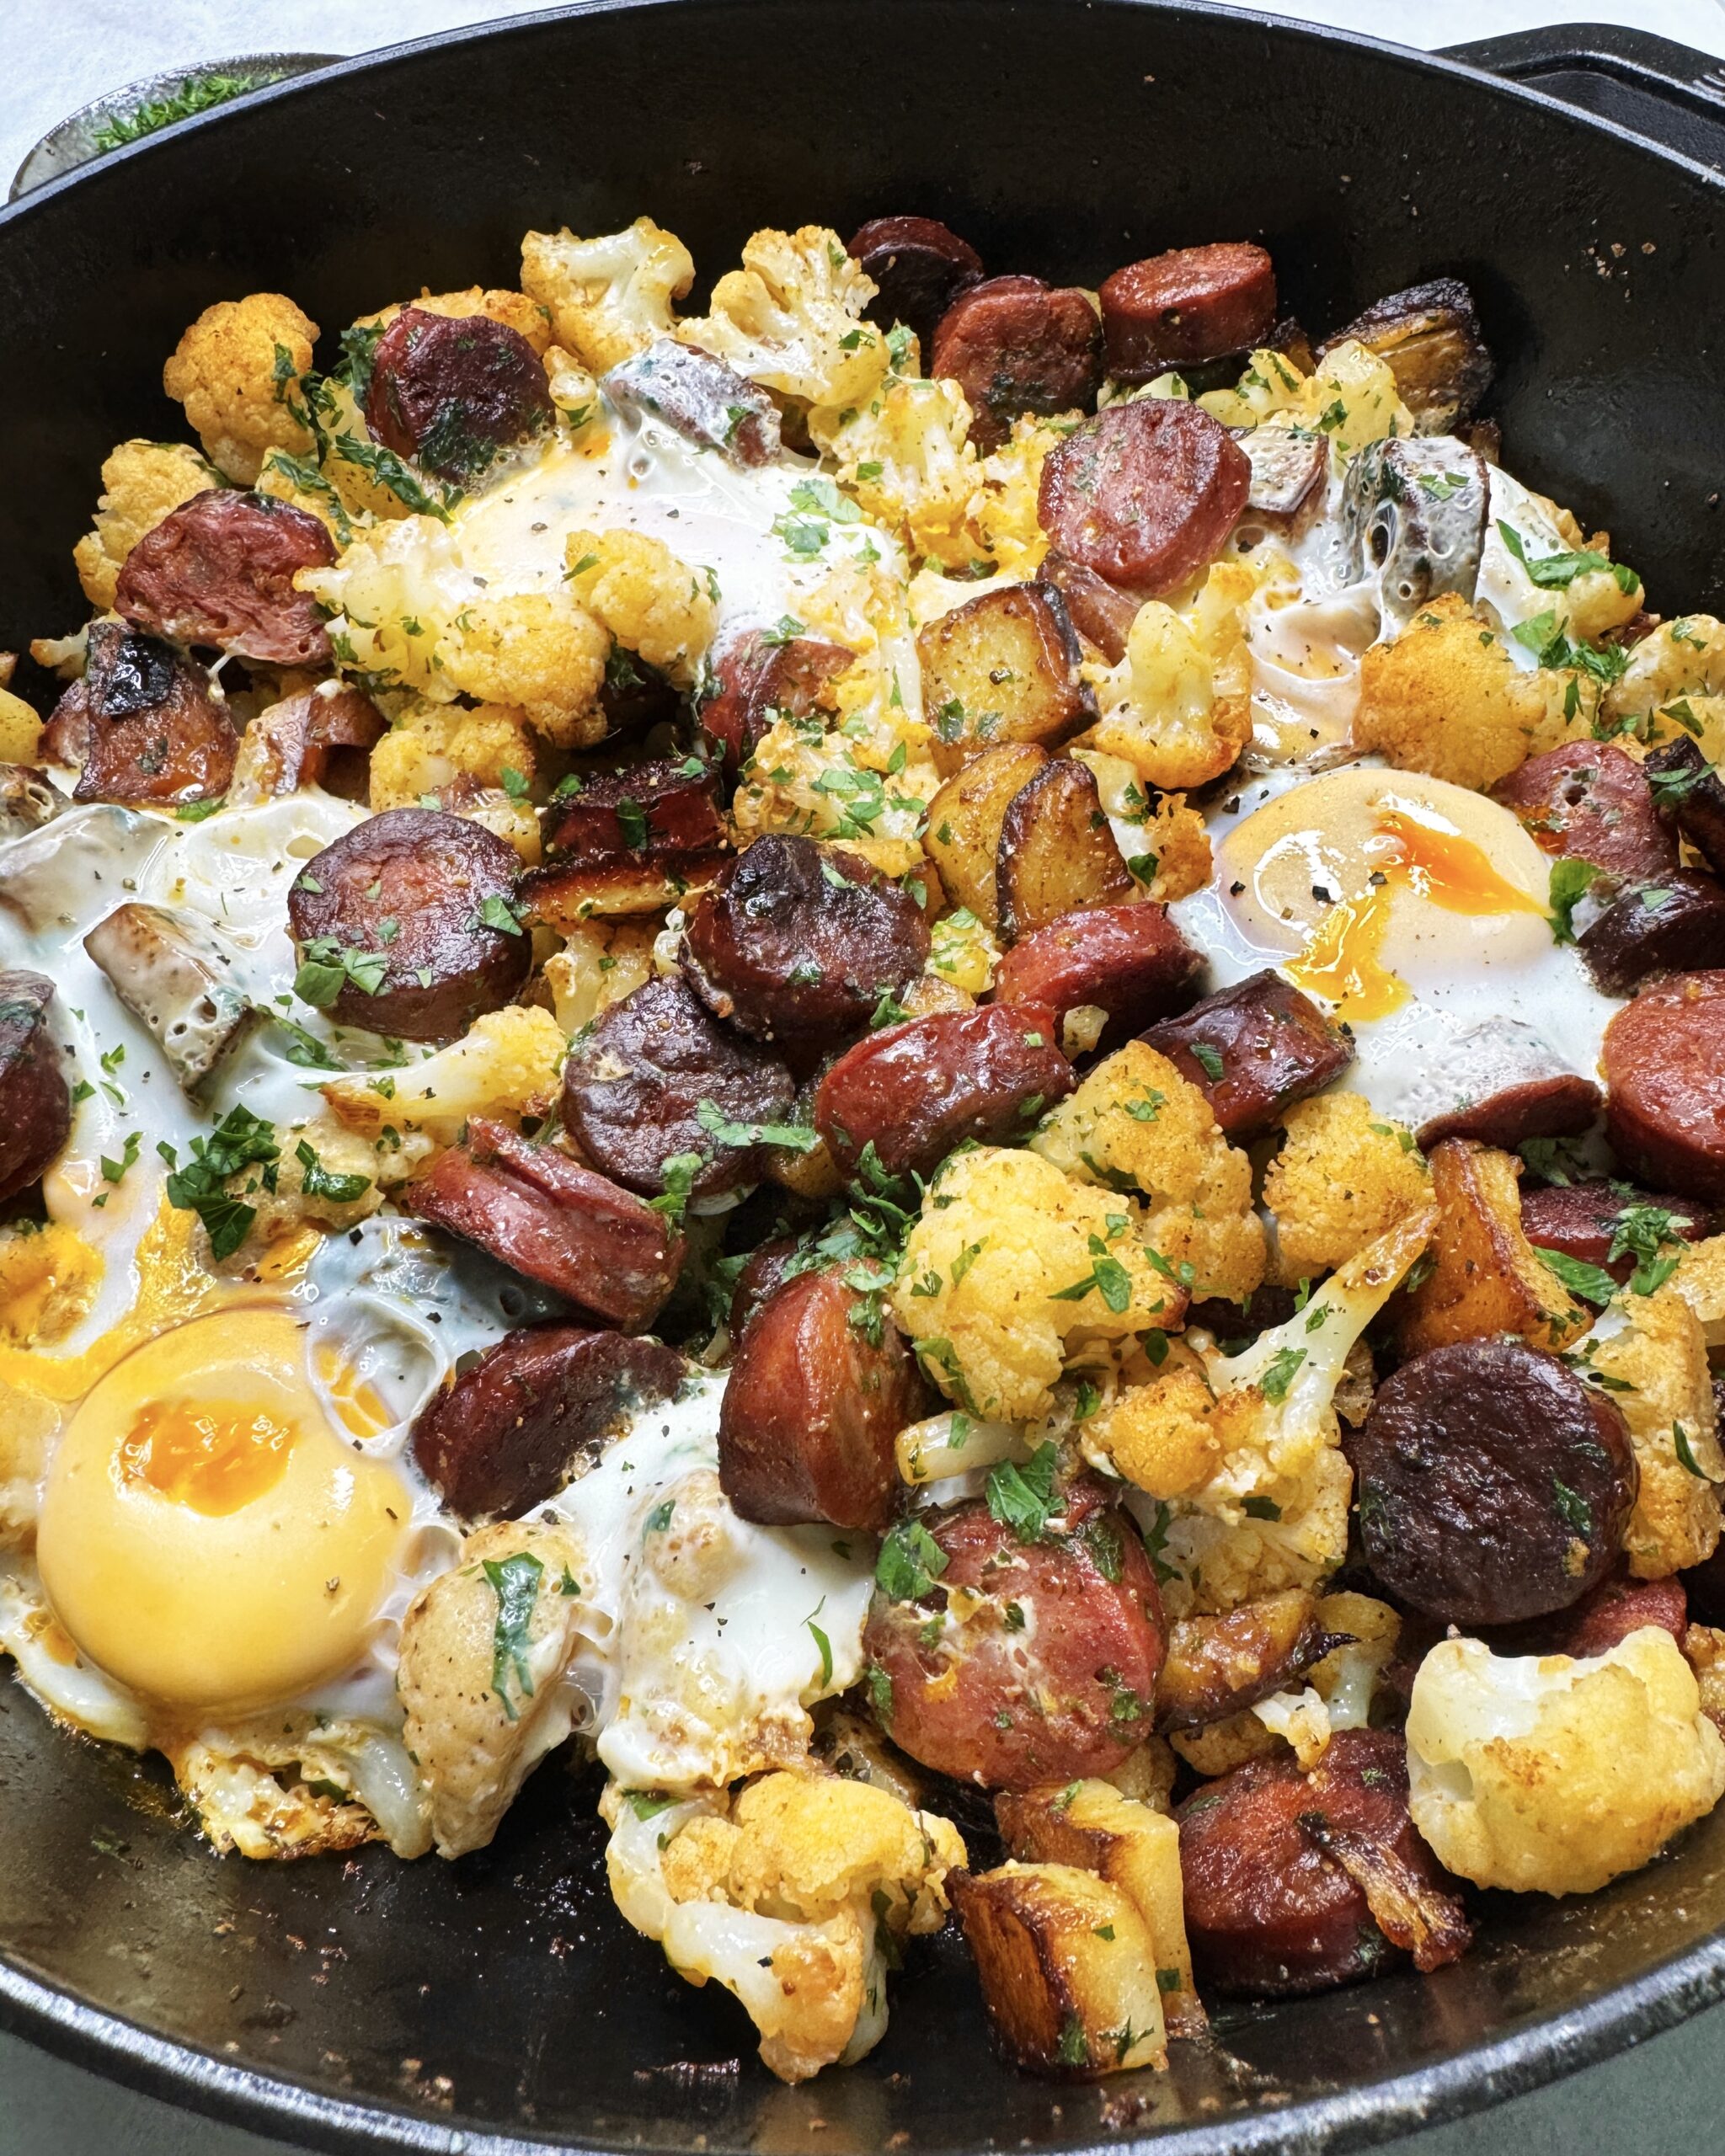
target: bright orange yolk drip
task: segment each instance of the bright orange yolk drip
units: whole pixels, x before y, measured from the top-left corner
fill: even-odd
[[[169,1501],[209,1517],[234,1513],[269,1491],[284,1475],[297,1433],[292,1423],[279,1422],[266,1412],[232,1406],[152,1401],[142,1409],[118,1449],[117,1465],[123,1481],[144,1483]]]
[[[1471,915],[1543,911],[1537,900],[1500,875],[1479,845],[1457,834],[1438,830],[1393,807],[1379,810],[1374,838],[1366,849],[1375,865],[1367,890],[1332,906],[1316,926],[1302,954],[1286,969],[1300,985],[1338,1005],[1336,1017],[1350,1023],[1370,1022],[1388,1016],[1410,999],[1407,982],[1382,963],[1381,953],[1396,889],[1406,889],[1447,911]]]

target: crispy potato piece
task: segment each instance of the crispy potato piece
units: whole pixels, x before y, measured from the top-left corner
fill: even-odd
[[[1405,1298],[1398,1329],[1398,1346],[1404,1357],[1450,1343],[1513,1332],[1538,1348],[1557,1353],[1589,1328],[1592,1315],[1562,1285],[1521,1233],[1518,1182],[1522,1164],[1514,1156],[1466,1139],[1449,1139],[1436,1147],[1430,1156],[1433,1192],[1439,1213],[1432,1246],[1433,1269]]]
[[[673,862],[620,862],[589,867],[567,867],[554,864],[531,871],[521,884],[521,899],[535,921],[567,937],[594,917],[622,918],[659,913],[670,905],[691,903],[693,894],[713,878],[729,856],[718,851],[678,857]]]
[[[1469,288],[1456,280],[1444,278],[1382,297],[1318,348],[1321,360],[1347,341],[1358,342],[1388,364],[1394,376],[1397,392],[1414,416],[1418,434],[1446,434],[1470,416],[1492,380],[1493,370]]]
[[[1008,942],[1076,910],[1128,902],[1139,890],[1108,826],[1092,771],[1072,757],[1052,760],[1013,797],[1006,809],[997,851],[996,897],[1001,935]]]
[[[931,802],[925,845],[947,893],[957,903],[968,907],[991,932],[998,927],[997,857],[1001,829],[1009,803],[1049,761],[1045,750],[1028,743],[1004,744],[981,751],[942,786]]]
[[[996,1818],[1012,1857],[1089,1870],[1125,1893],[1144,1921],[1155,1952],[1156,1983],[1168,2035],[1200,2035],[1208,2023],[1196,1991],[1184,1924],[1178,1825],[1172,1817],[1124,1794],[1110,1782],[1092,1779],[998,1796]]]
[[[1060,592],[1042,584],[1024,584],[990,590],[926,625],[916,637],[926,712],[936,735],[931,749],[938,771],[948,777],[992,744],[1023,741],[1053,748],[1096,721],[1095,696],[1081,677],[1081,648]]]
[[[975,1958],[990,2019],[1001,2047],[1022,2069],[1058,2078],[1084,2080],[1120,2070],[1166,2064],[1165,2025],[1150,1934],[1135,1904],[1121,1888],[1070,1865],[1009,1863],[984,1876],[953,1871],[947,1884]]]

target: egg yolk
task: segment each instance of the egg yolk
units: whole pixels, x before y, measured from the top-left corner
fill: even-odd
[[[226,1403],[200,1408],[190,1401],[147,1402],[119,1445],[115,1465],[122,1478],[145,1482],[168,1500],[211,1517],[226,1515],[249,1504],[281,1479],[296,1434],[296,1426],[263,1412]]]

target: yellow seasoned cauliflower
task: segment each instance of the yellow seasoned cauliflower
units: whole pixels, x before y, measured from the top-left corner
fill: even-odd
[[[1605,719],[1652,744],[1686,737],[1695,739],[1710,762],[1725,760],[1725,624],[1708,615],[1690,615],[1661,623],[1632,646],[1623,675],[1605,692],[1602,707]]]
[[[969,521],[969,507],[977,495],[979,469],[975,451],[967,440],[972,414],[957,382],[893,374],[873,396],[844,408],[814,412],[809,418],[811,439],[838,462],[837,481],[871,518],[897,536],[909,553],[958,570],[980,558],[985,543]],[[953,604],[974,595],[974,586],[959,593]]]
[[[1014,420],[1008,440],[981,462],[980,470],[981,483],[971,498],[967,515],[982,556],[993,563],[1000,572],[1017,580],[1033,579],[1048,550],[1048,539],[1039,519],[1039,498],[1043,467],[1048,455],[1074,431],[1071,419],[1023,414]]]
[[[105,1268],[101,1254],[65,1222],[50,1221],[40,1226],[15,1227],[0,1232],[0,1342],[24,1347],[49,1344],[69,1332],[93,1304]]]
[[[1671,1284],[1687,1303],[1701,1323],[1708,1348],[1725,1348],[1725,1235],[1716,1235],[1696,1243],[1682,1245],[1680,1259]]]
[[[576,599],[615,640],[683,689],[693,687],[704,655],[712,643],[718,616],[709,573],[686,565],[657,536],[616,528],[601,535],[582,530],[570,534],[565,545],[568,581]]]
[[[985,924],[967,907],[959,907],[933,923],[927,971],[973,996],[983,995],[991,986],[1001,953]]]
[[[567,750],[586,746],[602,738],[606,722],[595,706],[611,643],[603,628],[563,590],[471,599],[456,616],[441,651],[446,678],[457,691],[483,701],[518,706],[532,725],[555,745]]]
[[[678,323],[674,334],[724,359],[744,376],[807,407],[861,408],[875,394],[887,370],[889,355],[884,334],[862,316],[877,289],[832,231],[811,225],[790,234],[769,228],[756,232],[742,248],[742,268],[723,275],[713,291],[708,315]]]
[[[1176,1502],[1163,1512],[1143,1497],[1128,1502],[1148,1534],[1162,1530],[1162,1598],[1169,1614],[1223,1614],[1258,1597],[1290,1588],[1316,1590],[1346,1560],[1353,1476],[1340,1449],[1325,1449],[1316,1454],[1306,1472],[1284,1497],[1268,1500],[1278,1509],[1231,1517]]]
[[[762,737],[740,774],[731,810],[741,844],[768,830],[793,832],[841,841],[895,878],[921,868],[927,859],[920,835],[924,811],[939,782],[926,757],[910,764],[896,749],[884,752],[864,712],[862,740],[813,715],[808,719],[779,718]]]
[[[374,1138],[387,1126],[422,1132],[440,1144],[453,1143],[462,1125],[472,1117],[514,1118],[547,1113],[556,1096],[568,1041],[552,1013],[538,1006],[513,1006],[480,1016],[462,1038],[419,1060],[386,1074],[383,1086],[375,1074],[355,1072],[329,1080],[323,1087],[323,1097],[342,1124],[367,1138]]]
[[[256,1263],[259,1251],[287,1247],[310,1226],[330,1230],[345,1230],[378,1210],[387,1193],[372,1145],[344,1123],[322,1114],[277,1132],[280,1149],[273,1188],[257,1187],[255,1171],[244,1173],[230,1186],[237,1193],[243,1189],[254,1214],[243,1241],[226,1265],[238,1273]]]
[[[1156,788],[1182,790],[1201,785],[1230,769],[1250,736],[1252,673],[1243,611],[1258,587],[1258,572],[1243,561],[1228,560],[1215,563],[1186,607],[1179,611],[1159,600],[1146,600],[1133,622],[1124,659],[1105,678],[1098,691],[1103,716],[1092,735],[1095,746],[1130,763],[1142,781]]]
[[[206,1729],[166,1753],[179,1788],[197,1811],[200,1823],[216,1850],[261,1861],[325,1854],[382,1839],[403,1860],[423,1856],[430,1846],[430,1806],[414,1764],[398,1737],[373,1724],[302,1712],[282,1713],[236,1729]]]
[[[895,1315],[941,1390],[970,1412],[1003,1420],[1023,1420],[1050,1412],[1067,1346],[1081,1339],[1117,1338],[1158,1324],[1167,1313],[1172,1292],[1142,1248],[1143,1219],[1134,1200],[1082,1187],[1034,1153],[982,1147],[952,1158],[927,1191],[891,1294]]]
[[[73,558],[83,591],[94,607],[104,611],[112,609],[120,569],[136,542],[191,497],[222,483],[221,477],[204,457],[187,445],[132,440],[118,444],[102,465],[102,488],[91,531],[77,542]]]
[[[1268,1169],[1263,1201],[1275,1221],[1269,1276],[1278,1285],[1290,1286],[1332,1270],[1383,1234],[1400,1218],[1430,1201],[1430,1180],[1424,1159],[1406,1128],[1376,1112],[1361,1094],[1330,1092],[1295,1104],[1283,1117],[1286,1141]]]
[[[169,397],[182,404],[210,459],[229,478],[248,485],[258,478],[265,454],[273,448],[299,456],[312,448],[313,438],[304,420],[300,382],[310,368],[318,328],[291,300],[280,294],[264,292],[210,306],[184,333],[163,369],[163,387]]]
[[[472,707],[414,702],[403,711],[371,753],[369,804],[374,812],[418,804],[428,795],[440,796],[464,780],[479,787],[505,790],[530,785],[537,771],[537,752],[520,711],[508,706],[483,704]]]
[[[522,286],[529,297],[547,310],[557,343],[597,375],[622,362],[673,329],[672,301],[686,294],[694,280],[694,263],[681,241],[644,216],[622,232],[581,240],[564,228],[554,234],[530,232],[522,242]]]
[[[1263,1225],[1252,1208],[1250,1160],[1223,1138],[1206,1097],[1163,1056],[1141,1042],[1131,1042],[1096,1066],[1074,1092],[1052,1113],[1032,1143],[1036,1151],[1079,1181],[1142,1193],[1147,1208],[1144,1234],[1174,1276],[1194,1297],[1220,1294],[1242,1304],[1263,1278],[1265,1251]]]
[[[1407,436],[1415,432],[1413,417],[1397,395],[1394,375],[1386,360],[1351,339],[1329,352],[1308,377],[1287,355],[1267,350],[1254,351],[1234,389],[1205,392],[1196,401],[1226,425],[1250,427],[1267,421],[1320,430],[1329,436],[1343,458],[1372,441],[1394,435]]]
[[[1486,790],[1518,768],[1536,750],[1555,745],[1567,731],[1560,705],[1554,718],[1549,695],[1557,676],[1526,674],[1512,659],[1500,634],[1453,592],[1428,603],[1399,639],[1371,645],[1361,659],[1359,700],[1353,729],[1357,749],[1378,751],[1397,768],[1421,771],[1477,790]]]
[[[1725,1458],[1718,1441],[1706,1343],[1700,1321],[1674,1283],[1648,1294],[1620,1294],[1579,1349],[1591,1373],[1607,1380],[1629,1427],[1639,1472],[1638,1494],[1625,1540],[1632,1575],[1642,1578],[1661,1577],[1701,1563],[1712,1554],[1721,1533],[1720,1481],[1725,1481]]]
[[[1146,855],[1153,863],[1145,894],[1162,904],[1170,904],[1209,884],[1214,864],[1209,832],[1201,812],[1189,806],[1185,793],[1144,787],[1134,766],[1122,757],[1095,749],[1077,748],[1071,752],[1092,771],[1105,813],[1130,827],[1130,842],[1123,849],[1142,879]]]
[[[604,1010],[627,997],[654,975],[654,927],[593,920],[569,931],[563,950],[547,959],[543,970],[558,1027],[571,1037]]]
[[[1445,1639],[1427,1653],[1415,1678],[1407,1727],[1412,1819],[1445,1867],[1481,1886],[1559,1896],[1591,1891],[1646,1864],[1678,1832],[1712,1809],[1725,1789],[1725,1743],[1701,1712],[1696,1679],[1669,1630],[1648,1626],[1596,1658],[1496,1657],[1480,1640]]]

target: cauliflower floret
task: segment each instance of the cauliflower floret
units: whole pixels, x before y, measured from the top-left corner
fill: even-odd
[[[544,976],[551,993],[558,1026],[571,1037],[603,1011],[628,996],[653,976],[654,929],[626,923],[593,921],[581,925],[569,934],[563,949],[546,961]]]
[[[387,1074],[387,1091],[381,1090],[376,1075],[355,1072],[330,1080],[323,1087],[324,1098],[343,1124],[368,1138],[375,1138],[386,1125],[422,1132],[440,1144],[453,1143],[462,1125],[471,1118],[513,1118],[547,1113],[556,1097],[568,1041],[552,1013],[538,1006],[513,1006],[480,1016],[464,1037],[414,1064]]]
[[[742,249],[742,268],[723,275],[713,289],[708,316],[679,323],[672,334],[717,355],[761,385],[809,407],[861,408],[875,395],[888,367],[889,350],[884,333],[862,318],[877,289],[831,230],[809,225],[791,234],[768,228],[755,232]]]
[[[487,318],[517,332],[542,359],[552,344],[550,307],[521,291],[476,287],[435,296],[425,291],[413,300],[393,304],[363,318],[358,326],[385,328],[406,307],[449,318]]]
[[[1397,768],[1422,771],[1476,790],[1486,791],[1519,766],[1535,750],[1555,745],[1568,730],[1558,708],[1554,731],[1550,691],[1558,677],[1525,673],[1512,659],[1500,636],[1457,595],[1445,594],[1425,606],[1399,639],[1370,646],[1361,659],[1359,699],[1353,731],[1356,748],[1380,752]]]
[[[1255,350],[1235,388],[1204,393],[1196,401],[1226,425],[1250,427],[1269,421],[1324,432],[1344,458],[1375,440],[1414,433],[1413,419],[1397,395],[1394,374],[1386,360],[1351,339],[1327,353],[1310,377],[1286,355],[1267,350]]]
[[[1497,1657],[1477,1639],[1446,1639],[1427,1653],[1415,1679],[1407,1727],[1412,1818],[1446,1868],[1482,1886],[1557,1896],[1591,1891],[1646,1864],[1677,1832],[1711,1811],[1725,1789],[1725,1743],[1701,1711],[1696,1678],[1669,1631],[1652,1626],[1634,1632],[1604,1656],[1591,1658]]]
[[[573,749],[589,745],[603,736],[606,721],[595,705],[611,645],[604,629],[564,592],[510,595],[470,601],[453,623],[456,638],[442,653],[448,680],[457,691],[483,701],[518,705],[535,728],[559,748]]]
[[[892,1299],[895,1314],[935,1382],[969,1412],[1004,1420],[1023,1420],[1049,1413],[1068,1346],[1078,1339],[1119,1338],[1157,1324],[1167,1315],[1172,1290],[1142,1248],[1144,1222],[1135,1201],[1081,1186],[1036,1154],[980,1147],[953,1157],[929,1187],[908,1241]]]
[[[264,292],[210,306],[184,333],[163,371],[166,394],[182,404],[209,457],[230,478],[248,486],[259,477],[264,455],[272,448],[302,456],[312,447],[312,436],[302,415],[301,381],[310,368],[318,328],[291,300],[280,294]]]
[[[657,537],[619,528],[599,536],[585,530],[570,534],[564,546],[569,581],[574,597],[614,639],[685,690],[694,686],[702,657],[713,642],[718,612],[710,588],[710,575],[688,567]]]
[[[1177,1503],[1162,1512],[1146,1497],[1129,1498],[1129,1506],[1149,1534],[1162,1532],[1162,1598],[1170,1616],[1226,1613],[1263,1595],[1291,1588],[1315,1590],[1345,1561],[1353,1475],[1340,1449],[1320,1449],[1290,1494],[1268,1502],[1278,1508],[1229,1518]]]
[[[1093,771],[1105,813],[1130,827],[1124,851],[1141,882],[1148,873],[1146,896],[1167,905],[1205,887],[1212,878],[1213,860],[1209,832],[1201,812],[1189,806],[1185,793],[1144,787],[1135,768],[1125,758],[1081,747],[1071,752]]]
[[[1717,1235],[1696,1243],[1683,1245],[1679,1265],[1670,1283],[1693,1310],[1701,1324],[1708,1348],[1725,1348],[1725,1235]]]
[[[67,1224],[51,1220],[41,1226],[0,1231],[0,1342],[19,1347],[47,1346],[69,1332],[93,1305],[105,1268],[101,1254]]]
[[[1431,1184],[1424,1160],[1406,1128],[1377,1113],[1363,1095],[1332,1091],[1296,1103],[1283,1117],[1287,1140],[1267,1170],[1263,1200],[1276,1222],[1269,1276],[1276,1284],[1289,1286],[1332,1270],[1384,1234],[1399,1218],[1429,1202]]]
[[[530,231],[522,242],[522,286],[528,296],[547,310],[557,343],[598,375],[622,362],[674,328],[671,302],[686,295],[694,281],[694,263],[680,240],[644,216],[622,232],[583,240],[563,228],[555,235]]]
[[[968,1860],[963,1839],[948,1822],[863,1781],[783,1771],[766,1774],[731,1800],[718,1796],[670,1806],[608,1787],[601,1809],[614,1829],[607,1849],[607,1875],[620,1911],[636,1929],[662,1945],[670,1964],[696,1985],[716,1979],[740,2000],[760,2032],[762,2061],[784,2081],[804,2080],[836,2060],[852,2064],[873,2047],[886,2028],[885,1973],[899,1939],[938,1929],[947,1912],[946,1875]]]
[[[1051,1115],[1032,1143],[1036,1150],[1077,1181],[1142,1193],[1147,1203],[1145,1235],[1178,1279],[1195,1296],[1220,1295],[1242,1304],[1263,1278],[1265,1248],[1263,1225],[1252,1205],[1250,1160],[1223,1138],[1205,1096],[1164,1057],[1141,1042],[1132,1042],[1105,1059]]]
[[[1611,1395],[1628,1424],[1639,1472],[1638,1493],[1625,1540],[1631,1572],[1637,1578],[1656,1578],[1699,1564],[1712,1555],[1722,1531],[1719,1483],[1725,1479],[1725,1456],[1719,1445],[1706,1340],[1700,1321],[1676,1285],[1666,1284],[1650,1295],[1624,1294],[1616,1299],[1582,1348],[1590,1372],[1612,1382]]]
[[[382,1838],[404,1860],[423,1856],[430,1846],[430,1808],[414,1763],[398,1737],[373,1725],[301,1713],[237,1729],[208,1731],[167,1753],[179,1786],[198,1812],[200,1823],[215,1848],[258,1860],[327,1854]]]
[[[370,805],[374,812],[418,804],[425,795],[440,795],[462,782],[491,789],[525,788],[537,775],[537,753],[520,711],[506,706],[483,704],[473,708],[420,702],[409,706],[371,751],[370,764]]]
[[[955,568],[966,568],[985,552],[985,543],[969,524],[969,508],[978,496],[978,463],[968,438],[972,414],[956,382],[892,375],[878,395],[841,411],[815,411],[809,419],[811,439],[839,462],[838,482],[870,517],[898,535],[909,553]],[[969,586],[953,603],[975,595]]]
[[[981,995],[991,987],[1001,953],[985,924],[969,908],[960,907],[943,915],[933,924],[927,971],[971,996]]]
[[[1695,739],[1709,761],[1725,760],[1725,624],[1707,615],[1693,615],[1664,622],[1632,646],[1624,673],[1605,692],[1602,704],[1604,717],[1652,744],[1686,737]]]
[[[982,483],[969,503],[969,520],[980,544],[980,552],[1003,574],[1019,581],[1033,578],[1047,552],[1049,542],[1039,519],[1039,500],[1043,467],[1048,455],[1074,431],[1071,420],[1023,414],[1014,421],[1009,439],[980,463]]]
[[[1134,619],[1123,661],[1105,677],[1098,693],[1103,715],[1092,736],[1097,748],[1124,759],[1151,787],[1178,791],[1200,785],[1228,770],[1250,737],[1252,672],[1243,611],[1258,587],[1258,571],[1241,560],[1214,563],[1188,607],[1180,611],[1160,600],[1147,600]]]
[[[766,831],[788,831],[842,841],[895,878],[923,867],[927,859],[920,835],[924,808],[940,783],[926,759],[889,771],[892,759],[868,739],[854,741],[838,728],[828,728],[818,715],[806,719],[780,718],[762,737],[741,773],[731,811],[741,844]]]
[[[102,487],[91,531],[74,547],[74,562],[84,593],[96,609],[105,611],[113,608],[119,573],[128,554],[141,538],[191,497],[222,483],[220,476],[203,456],[186,445],[132,440],[118,444],[102,465]]]
[[[344,1230],[378,1210],[386,1194],[372,1145],[341,1123],[322,1115],[292,1125],[280,1136],[273,1189],[261,1187],[254,1170],[243,1171],[228,1185],[236,1193],[243,1191],[254,1214],[243,1242],[227,1263],[236,1272],[256,1266],[260,1251],[280,1252],[310,1227]]]

